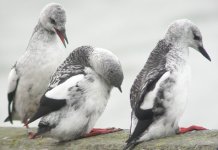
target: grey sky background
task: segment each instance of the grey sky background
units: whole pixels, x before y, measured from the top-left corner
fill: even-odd
[[[0,0],[0,95],[0,126],[10,125],[2,123],[7,115],[7,101],[6,97],[7,89],[7,77],[11,67],[16,60],[22,55],[26,48],[30,37],[37,22],[40,11],[48,2],[59,2],[66,10],[67,17],[66,32],[69,40],[69,44],[66,51],[69,53],[78,46],[85,45],[90,45],[105,48],[112,51],[119,57],[123,67],[125,78],[122,86],[123,92],[121,95],[117,89],[113,89],[106,110],[97,123],[97,127],[108,127],[112,126],[124,128],[129,128],[130,118],[129,91],[136,76],[144,65],[150,53],[158,41],[163,37],[168,26],[171,22],[177,19],[186,18],[191,20],[198,26],[202,33],[204,46],[207,51],[212,58],[212,62],[207,61],[201,54],[190,48],[190,64],[192,68],[192,76],[188,101],[188,105],[180,122],[180,126],[186,126],[194,124],[204,126],[211,129],[218,129],[218,121],[217,117],[218,113],[218,35],[218,0],[85,0],[61,1],[39,0],[31,1],[21,0],[17,1],[13,0]]]

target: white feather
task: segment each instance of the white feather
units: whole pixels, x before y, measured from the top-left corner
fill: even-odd
[[[17,83],[18,78],[19,78],[16,72],[16,70],[14,67],[10,72],[8,78],[8,93],[12,92],[16,89]]]
[[[187,101],[187,93],[188,85],[190,78],[190,69],[189,65],[185,65],[182,69],[170,75],[172,77],[170,78],[175,78],[176,82],[168,91],[165,91],[165,98],[169,100],[164,102],[164,105],[167,109],[165,115],[163,116],[159,119],[153,122],[148,129],[144,132],[142,137],[138,140],[141,141],[147,140],[168,136],[174,134],[175,134],[178,128],[178,122],[183,113],[184,112]]]
[[[45,96],[49,98],[56,99],[66,99],[68,96],[68,89],[71,87],[75,86],[77,82],[78,82],[84,78],[84,75],[82,74],[78,74],[80,75],[72,76],[72,77],[68,79],[64,82],[54,88],[46,93]]]
[[[60,141],[65,140],[73,139],[77,137],[78,135],[76,134],[82,134],[89,133],[104,110],[106,106],[110,93],[107,91],[110,91],[111,87],[100,77],[94,72],[90,70],[88,70],[92,72],[90,72],[89,76],[93,76],[91,77],[94,78],[94,82],[89,83],[89,81],[85,79],[80,81],[80,86],[84,87],[86,92],[82,95],[80,96],[85,97],[85,100],[79,108],[75,110],[70,106],[73,101],[69,101],[68,106],[65,107],[59,111],[55,112],[54,112],[43,118],[41,119],[48,121],[48,119],[51,123],[57,121],[59,122],[57,126],[51,130],[50,135],[51,136],[60,140]],[[61,114],[65,114],[66,117],[62,117],[60,121],[58,116]],[[67,108],[70,107],[71,109]]]
[[[164,73],[161,77],[156,84],[154,89],[146,95],[143,101],[143,102],[140,107],[142,109],[149,109],[153,107],[154,101],[159,88],[160,88],[161,83],[167,79],[170,75],[170,74],[169,70],[168,72]]]

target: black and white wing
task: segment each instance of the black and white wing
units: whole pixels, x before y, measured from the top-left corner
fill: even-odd
[[[157,84],[161,80],[165,80],[169,74],[169,73],[165,66],[166,64],[166,59],[164,59],[169,51],[171,47],[171,45],[170,44],[166,44],[164,40],[163,40],[158,43],[156,47],[152,52],[147,61],[144,67],[139,74],[136,79],[131,89],[130,97],[130,101],[132,109],[131,120],[132,120],[134,114],[137,120],[137,122],[134,130],[129,138],[126,142],[127,142],[127,146],[124,148],[127,148],[133,144],[140,136],[150,125],[151,124],[155,114],[154,113],[153,109],[154,109],[153,105],[150,108],[142,109],[141,106],[146,100],[146,96],[150,93],[154,91],[154,89],[158,89]],[[154,104],[155,97],[150,101],[154,101],[150,103]]]
[[[141,106],[145,99],[146,102],[146,96],[150,93],[156,91],[157,93],[159,92],[155,90],[158,89],[159,89],[159,83],[167,79],[168,78],[170,73],[166,71],[161,71],[152,78],[151,78],[147,80],[144,87],[143,87],[140,95],[140,99],[138,100],[134,109],[133,112],[137,119],[138,120],[135,128],[132,134],[128,140],[127,139],[127,143],[130,143],[138,139],[143,132],[149,127],[152,122],[154,118],[157,114],[155,113],[159,113],[158,116],[161,113],[154,111],[154,104],[157,97],[155,96],[152,100],[151,98],[152,104],[153,105],[149,108],[143,109]]]
[[[17,86],[18,86],[19,78],[16,67],[16,63],[12,68],[9,74],[8,81],[8,90],[7,92],[8,96],[7,94],[8,98],[8,116],[5,120],[4,122],[11,121],[9,122],[13,123],[13,113],[15,110],[14,106],[15,102],[14,100],[16,92]]]
[[[166,66],[166,60],[165,58],[167,54],[171,48],[171,44],[166,42],[165,40],[160,40],[154,50],[152,51],[145,65],[138,75],[137,76],[131,88],[130,95],[130,103],[133,110],[141,97],[141,93],[143,93],[143,89],[147,86],[151,86],[149,85],[152,84],[153,81],[166,71],[165,64]]]
[[[68,58],[57,70],[52,77],[50,82],[49,85],[48,89],[41,99],[40,101],[40,105],[37,111],[33,117],[27,122],[30,123],[38,119],[39,118],[44,116],[54,111],[56,111],[60,109],[64,106],[66,105],[66,100],[68,95],[69,89],[70,88],[74,86],[76,86],[77,83],[84,78],[84,69],[85,67],[81,65],[73,65],[68,62]]]

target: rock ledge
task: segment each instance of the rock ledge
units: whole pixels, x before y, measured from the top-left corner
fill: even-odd
[[[126,130],[110,134],[103,135],[87,138],[69,142],[63,143],[58,143],[54,140],[50,138],[40,138],[33,140],[28,139],[26,134],[26,130],[23,128],[8,128],[2,127],[0,130],[0,149],[4,150],[5,149],[9,149],[30,150],[34,149],[49,150],[78,150],[118,150],[122,149],[128,136],[128,130]],[[160,139],[158,139],[147,142],[142,143],[135,148],[135,150],[142,150],[140,149],[149,150],[218,150],[218,130],[207,130],[205,131],[200,131],[188,133],[187,134],[177,135]]]

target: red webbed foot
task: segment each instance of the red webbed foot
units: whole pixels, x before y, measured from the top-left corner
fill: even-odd
[[[38,138],[38,137],[37,133],[29,132],[28,133],[28,138],[30,139],[34,139]]]
[[[196,130],[195,131],[207,130],[208,129],[200,126],[193,125],[187,128],[185,128],[183,127],[179,128],[179,133],[177,134],[182,134]]]
[[[104,128],[106,129],[100,128],[94,128],[90,131],[91,132],[87,134],[83,137],[88,137],[95,136],[103,134],[113,133],[114,132],[120,131],[123,129],[117,128]]]
[[[26,120],[23,121],[24,127],[26,127],[27,135],[29,139],[35,139],[36,137],[35,133],[34,133],[31,131],[30,130],[28,123],[28,121]]]

